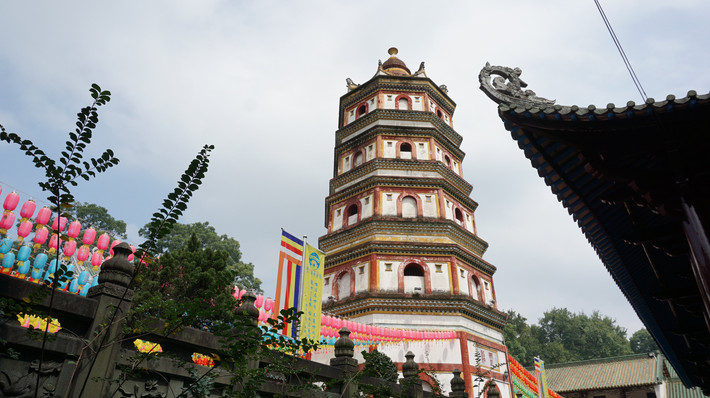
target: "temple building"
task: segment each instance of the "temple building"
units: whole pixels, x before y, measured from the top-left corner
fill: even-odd
[[[402,358],[405,351],[412,350],[418,363],[425,369],[448,374],[455,368],[461,369],[469,394],[473,394],[476,388],[473,378],[479,354],[479,368],[496,380],[502,395],[510,396],[509,384],[505,377],[507,357],[502,331],[507,316],[498,310],[493,276],[497,268],[481,258],[489,245],[478,236],[475,219],[476,202],[469,197],[473,186],[463,178],[462,136],[455,131],[453,117],[456,104],[448,95],[446,86],[436,84],[427,76],[423,62],[414,73],[397,56],[397,49],[391,47],[387,61],[379,63],[376,74],[368,81],[359,85],[347,78],[348,92],[340,98],[338,129],[335,133],[334,165],[329,194],[325,201],[325,225],[328,232],[319,239],[320,248],[326,252],[323,298],[324,312],[373,326],[421,331],[456,331],[456,338],[446,342],[417,344],[409,347],[385,346],[377,347],[392,358]]]
[[[482,90],[499,105],[498,112],[506,128],[538,173],[577,223],[621,290],[653,337],[679,378],[687,387],[698,386],[707,394],[710,390],[710,217],[710,163],[706,148],[710,131],[710,94],[698,94],[693,90],[680,99],[670,95],[660,102],[650,98],[638,105],[631,101],[622,107],[611,104],[601,107],[563,106],[535,95],[520,78],[521,69],[486,65],[479,75]]]

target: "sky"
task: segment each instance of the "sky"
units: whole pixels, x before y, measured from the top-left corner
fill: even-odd
[[[127,221],[130,242],[141,243],[138,232],[174,187],[180,175],[204,144],[215,145],[207,176],[180,222],[208,221],[219,232],[240,241],[244,261],[251,262],[267,296],[274,293],[280,227],[313,243],[324,233],[325,199],[333,169],[334,134],[337,129],[339,97],[346,93],[346,77],[362,84],[375,75],[378,60],[386,60],[388,47],[398,47],[400,57],[412,70],[425,60],[427,75],[437,84],[446,84],[457,107],[453,117],[454,129],[463,136],[463,175],[474,187],[471,197],[480,204],[475,215],[479,235],[491,245],[483,258],[497,267],[494,281],[499,309],[517,311],[534,323],[553,306],[588,313],[596,310],[613,318],[631,334],[643,326],[576,224],[530,165],[499,119],[496,105],[478,89],[478,73],[486,63],[520,68],[527,88],[562,105],[603,106],[641,100],[593,1],[530,0],[425,2],[421,1],[175,1],[138,2],[44,1],[0,2],[0,125],[34,142],[52,156],[59,154],[80,108],[90,103],[89,88],[93,82],[112,92],[111,102],[100,110],[100,121],[87,152],[96,156],[111,147],[121,164],[73,190],[77,200],[103,205],[115,217]],[[710,86],[710,24],[710,2],[703,0],[627,0],[622,2],[600,1],[648,96],[661,100],[670,93],[682,98],[691,89],[705,94]],[[42,175],[17,147],[2,143],[0,147],[0,185],[4,195],[12,190],[41,202],[46,196],[36,185]]]

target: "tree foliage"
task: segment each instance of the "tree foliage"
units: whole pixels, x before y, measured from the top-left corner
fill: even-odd
[[[75,202],[72,207],[67,208],[66,213],[74,218],[80,220],[85,227],[92,227],[97,231],[97,235],[106,233],[114,238],[126,239],[126,222],[122,220],[114,218],[105,207],[96,204],[83,202]]]
[[[525,366],[532,366],[534,357],[539,356],[547,363],[556,363],[609,357],[623,355],[632,353],[631,347],[626,337],[626,329],[616,324],[615,320],[596,311],[589,315],[582,313],[574,313],[565,308],[554,308],[544,313],[536,325],[528,325],[525,318],[513,311],[509,311],[509,323],[504,330],[504,333],[510,354]]]
[[[178,327],[190,326],[209,329],[215,322],[231,322],[236,302],[232,296],[234,271],[229,269],[227,252],[203,247],[194,233],[185,246],[165,254],[157,260],[143,265],[134,287],[136,293],[133,301],[134,317],[146,319],[174,319],[179,318],[181,323]]]
[[[209,248],[213,250],[223,252],[226,257],[227,268],[234,273],[235,282],[239,287],[256,291],[261,292],[260,287],[261,281],[253,276],[254,265],[250,263],[245,263],[241,261],[241,254],[239,242],[233,238],[225,234],[219,235],[214,227],[207,222],[198,222],[189,224],[176,223],[170,233],[161,238],[156,241],[156,253],[169,253],[177,251],[187,245],[193,235],[198,241],[201,248]],[[142,236],[146,236],[148,224],[139,231]]]
[[[631,348],[634,353],[647,353],[655,351],[660,351],[655,341],[647,329],[643,328],[638,330],[631,336],[630,341]]]

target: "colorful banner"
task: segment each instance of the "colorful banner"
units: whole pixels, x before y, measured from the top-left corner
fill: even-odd
[[[538,381],[538,398],[548,398],[548,389],[545,371],[544,366],[544,361],[539,358],[535,357],[534,359],[536,376]]]
[[[302,303],[300,309],[303,313],[300,323],[300,329],[299,338],[307,338],[316,342],[320,340],[321,324],[322,284],[324,272],[324,266],[325,254],[317,249],[306,243],[303,268],[303,284]]]
[[[279,258],[277,286],[276,297],[274,301],[274,315],[277,316],[281,310],[293,307],[298,308],[300,299],[301,266],[303,251],[303,241],[288,233],[282,229],[281,247]],[[282,332],[284,335],[296,338],[296,334],[292,324],[288,323]]]

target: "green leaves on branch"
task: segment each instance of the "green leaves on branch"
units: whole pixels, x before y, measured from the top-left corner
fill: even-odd
[[[181,176],[177,186],[167,197],[163,202],[162,206],[152,217],[150,222],[144,227],[146,236],[148,240],[140,246],[141,254],[146,251],[153,250],[156,242],[165,236],[170,232],[172,227],[187,208],[187,205],[194,192],[198,190],[208,169],[210,152],[214,149],[214,145],[205,145]]]
[[[96,84],[92,84],[90,92],[94,102],[89,106],[82,108],[77,115],[76,129],[71,132],[59,159],[52,159],[41,149],[34,144],[31,140],[23,139],[15,133],[7,133],[4,128],[0,125],[0,140],[18,145],[25,154],[31,158],[35,166],[45,171],[46,180],[38,183],[42,190],[50,193],[47,199],[60,208],[70,206],[74,199],[70,192],[68,186],[77,186],[77,179],[81,178],[87,181],[98,173],[103,172],[119,163],[112,150],[107,149],[97,158],[91,158],[87,161],[84,160],[84,151],[91,141],[93,130],[99,121],[97,109],[110,101],[110,91],[103,90]]]

